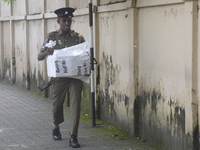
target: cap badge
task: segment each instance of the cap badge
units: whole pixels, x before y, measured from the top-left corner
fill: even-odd
[[[65,11],[65,14],[68,14],[68,11]]]

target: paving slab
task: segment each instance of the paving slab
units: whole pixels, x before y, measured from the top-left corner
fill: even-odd
[[[69,129],[70,131],[69,122],[70,112],[67,106],[64,110],[65,118],[65,122],[60,125],[60,128],[62,136],[62,141],[54,141],[52,138],[52,99],[45,98],[38,94],[15,85],[0,80],[0,150],[69,150],[74,149],[69,147]],[[91,117],[82,113],[80,123],[78,140],[81,146],[81,147],[77,149],[84,150],[161,150],[161,148],[152,145],[146,141],[142,139],[138,139],[130,136],[125,132],[108,123],[104,122],[100,120],[97,120],[97,127],[91,127]]]

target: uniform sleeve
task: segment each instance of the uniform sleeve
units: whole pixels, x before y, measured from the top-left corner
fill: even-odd
[[[47,49],[47,47],[45,45],[51,40],[55,41],[54,40],[53,36],[54,38],[54,34],[53,33],[49,33],[47,37],[46,37],[40,50],[42,52],[46,51]]]
[[[44,46],[48,43],[49,39],[47,38],[45,38],[45,39],[42,46],[40,50],[42,52],[46,51],[47,47]]]
[[[79,43],[81,43],[85,42],[85,40],[82,34],[79,34]]]

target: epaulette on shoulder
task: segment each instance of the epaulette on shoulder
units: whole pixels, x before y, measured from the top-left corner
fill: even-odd
[[[82,34],[74,31],[75,30],[72,30],[72,34],[76,35],[74,36],[82,37]]]
[[[80,33],[78,33],[78,37],[82,37],[84,36]]]
[[[56,34],[54,33],[58,33],[58,30],[54,31],[53,31],[48,34],[50,36]]]

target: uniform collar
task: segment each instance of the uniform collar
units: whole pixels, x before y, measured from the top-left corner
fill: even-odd
[[[70,28],[69,35],[69,36],[73,36],[73,32]],[[58,32],[59,36],[60,35],[64,33],[60,30],[62,29],[59,29]]]

